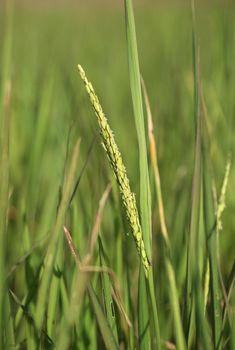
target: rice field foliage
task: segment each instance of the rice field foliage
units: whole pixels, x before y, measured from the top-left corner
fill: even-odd
[[[235,182],[234,150],[235,112],[235,7],[231,0],[190,4],[182,2],[165,3],[125,1],[115,6],[95,2],[63,3],[59,5],[22,3],[6,0],[0,3],[0,349],[235,349],[234,286],[235,273],[234,254],[235,201],[233,193]]]

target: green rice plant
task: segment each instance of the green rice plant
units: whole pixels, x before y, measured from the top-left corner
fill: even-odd
[[[84,83],[92,105],[95,111],[99,123],[103,144],[104,147],[109,159],[118,183],[122,197],[123,203],[125,207],[128,220],[132,229],[133,236],[144,268],[147,279],[149,274],[150,263],[146,253],[145,247],[142,234],[142,230],[140,225],[138,213],[134,194],[131,192],[129,182],[120,152],[115,142],[114,137],[95,92],[92,85],[87,79],[84,71],[79,64],[78,68],[82,79]],[[160,347],[160,342],[156,309],[156,304],[155,307],[154,315],[155,327],[157,331],[156,338],[157,336],[158,347]],[[151,275],[149,280],[151,301],[155,300],[153,286],[153,276]],[[143,316],[145,324],[148,318],[149,317]],[[147,308],[144,307],[143,313],[147,313]]]
[[[138,138],[139,152],[140,185],[140,205],[141,219],[144,235],[144,239],[148,255],[151,259],[151,238],[152,240],[151,231],[151,201],[149,180],[148,169],[147,150],[145,134],[145,127],[143,111],[142,97],[141,92],[140,77],[138,55],[136,35],[132,1],[127,0],[125,3],[126,27],[127,43],[129,70],[130,83],[136,128]]]
[[[1,185],[0,186],[0,248],[0,277],[1,281],[0,292],[0,325],[1,329],[0,334],[0,345],[3,349],[5,347],[5,343],[4,339],[6,334],[4,336],[4,331],[6,332],[5,326],[6,318],[5,320],[6,314],[5,305],[8,305],[8,297],[6,281],[5,270],[5,247],[7,229],[8,214],[9,192],[9,129],[10,117],[9,113],[10,101],[10,83],[8,86],[4,86],[4,107],[2,115],[3,116],[1,126],[0,145],[1,149],[0,154],[0,167],[1,171],[0,180]],[[7,313],[9,315],[9,309]]]
[[[204,132],[203,147],[203,181],[204,205],[205,227],[208,249],[209,260],[210,274],[210,291],[212,303],[213,325],[213,341],[215,348],[221,349],[222,343],[222,316],[220,303],[221,293],[219,285],[219,277],[217,261],[217,251],[218,251],[216,235],[216,220],[214,204],[213,196],[212,191],[212,177],[210,168],[209,149],[208,138],[206,131]],[[206,128],[205,123],[203,128]]]
[[[151,341],[150,320],[150,314],[148,308],[148,301],[146,297],[148,295],[147,290],[146,282],[143,269],[142,269],[140,265],[139,274],[138,296],[138,338],[139,348],[142,349],[150,349],[151,347]]]
[[[182,5],[125,0],[122,7],[111,2],[96,6],[96,2],[61,4],[55,9],[52,2],[42,9],[42,2],[16,2],[13,21],[13,0],[0,1],[0,274],[0,349],[72,349],[76,350],[117,349],[234,349],[234,299],[235,267],[232,241],[235,223],[233,186],[235,178],[234,162],[228,163],[224,172],[226,154],[234,152],[234,67],[233,60],[235,49],[234,31],[235,15],[233,2],[197,3],[197,20],[190,18],[189,3]],[[97,128],[81,89],[77,90],[77,77],[74,71],[78,58],[92,73],[101,100],[105,100],[107,115],[113,116],[112,123],[123,158],[121,158],[107,119],[100,117],[104,114],[91,84],[80,69],[91,98],[103,134],[101,138],[117,180],[113,177],[106,193],[105,207],[97,209],[102,190],[110,181],[109,162],[105,163],[97,141]],[[71,160],[70,146],[80,137],[79,162]],[[65,160],[65,132],[70,129]],[[145,78],[146,88],[140,84],[140,70]],[[193,23],[193,51],[190,32]]]
[[[47,306],[47,296],[49,289],[51,281],[52,272],[59,244],[60,239],[63,237],[61,232],[64,224],[65,216],[69,203],[72,192],[73,186],[75,179],[77,168],[77,163],[79,151],[79,147],[80,139],[75,145],[72,157],[71,163],[66,180],[63,186],[61,200],[59,205],[58,210],[56,221],[54,228],[47,251],[47,255],[45,259],[44,265],[44,269],[39,291],[35,314],[35,322],[37,330],[40,332],[41,329],[45,311]]]
[[[102,139],[102,143],[110,162],[110,164],[113,170],[117,180],[122,197],[123,203],[125,207],[127,216],[137,248],[139,254],[144,268],[146,276],[148,276],[150,264],[146,251],[143,239],[135,197],[130,188],[129,181],[123,161],[112,131],[105,116],[97,96],[94,90],[92,84],[88,80],[82,67],[78,64],[78,68],[81,78],[83,81],[98,120],[101,135]]]
[[[111,282],[109,277],[106,273],[102,273],[101,276],[102,293],[104,308],[106,316],[109,326],[111,329],[114,335],[116,341],[118,344],[118,338],[117,323],[115,313],[114,301],[112,297],[112,289]],[[105,253],[101,238],[99,238],[99,248],[100,262],[100,266],[103,267],[107,266],[106,259],[107,259],[107,255]]]
[[[163,202],[161,185],[160,174],[158,163],[158,159],[155,139],[154,134],[153,120],[148,96],[145,84],[143,79],[141,80],[148,121],[148,127],[149,145],[151,162],[154,174],[155,185],[157,194],[157,198],[161,231],[161,233],[164,239],[165,247],[165,258],[166,272],[168,276],[169,286],[170,286],[169,291],[173,314],[174,318],[176,341],[178,348],[182,349],[186,349],[185,337],[184,337],[179,300],[174,269],[172,264],[171,253],[171,249],[165,216],[165,212]]]
[[[145,126],[142,100],[140,75],[138,54],[136,34],[134,16],[132,2],[131,0],[125,0],[125,9],[126,27],[127,45],[129,69],[130,84],[135,122],[138,140],[139,150],[140,189],[140,202],[141,222],[143,229],[143,238],[147,248],[147,253],[150,258],[150,262],[152,259],[152,244],[151,203],[150,185],[149,181],[148,164],[147,149],[145,133]],[[155,333],[153,338],[154,347],[155,345],[159,350],[161,346],[161,340],[156,299],[154,284],[153,273],[152,269],[150,269],[150,276],[148,280],[149,292],[152,308]],[[141,303],[140,306],[143,315],[148,312],[145,304]],[[140,327],[141,334],[146,334],[144,328]],[[143,318],[147,321],[148,317],[147,313]],[[145,285],[140,288],[145,290]],[[141,283],[146,283],[143,279]],[[143,324],[145,328],[145,321]]]
[[[193,34],[193,53],[194,75],[194,111],[196,131],[195,158],[192,191],[192,203],[190,221],[189,236],[188,249],[187,272],[186,311],[188,319],[188,346],[191,346],[192,336],[192,332],[198,334],[194,340],[198,347],[201,343],[204,349],[210,349],[211,345],[210,340],[208,323],[204,313],[203,291],[201,285],[202,275],[201,277],[200,254],[200,249],[201,233],[200,226],[201,206],[202,202],[201,198],[202,184],[202,173],[203,169],[202,158],[202,133],[203,127],[201,111],[200,88],[199,52],[198,50],[195,23],[195,15],[194,2],[192,1]]]
[[[110,327],[110,325],[104,313],[94,290],[90,282],[90,277],[89,273],[95,268],[90,267],[89,265],[92,259],[95,243],[98,235],[101,219],[102,212],[110,190],[109,185],[102,195],[91,236],[90,249],[89,253],[87,254],[82,262],[74,246],[71,236],[66,227],[64,227],[66,238],[72,254],[75,259],[78,269],[75,273],[74,280],[74,284],[72,287],[72,293],[70,298],[70,302],[67,309],[65,311],[65,319],[61,323],[61,330],[58,342],[60,350],[65,349],[69,346],[70,340],[70,333],[73,326],[76,322],[76,319],[80,319],[80,314],[82,309],[85,292],[87,291],[103,338],[104,342],[108,349],[117,350],[117,338]]]
[[[10,306],[8,298],[8,287],[6,281],[5,269],[6,257],[6,249],[7,227],[8,218],[9,196],[9,179],[10,175],[9,162],[9,148],[10,126],[11,100],[12,85],[11,82],[11,65],[12,43],[12,31],[13,9],[13,1],[7,1],[5,4],[5,22],[4,20],[5,28],[5,33],[4,44],[2,48],[3,55],[2,72],[2,79],[0,89],[0,282],[0,348],[4,348],[15,344]]]
[[[216,211],[216,233],[217,255],[217,260],[219,279],[219,280],[222,293],[222,298],[223,296],[225,305],[222,312],[222,329],[221,333],[224,338],[225,319],[224,315],[227,313],[230,308],[230,304],[229,297],[230,291],[229,287],[227,293],[226,289],[223,276],[221,269],[221,263],[220,240],[220,233],[221,235],[223,229],[222,220],[222,215],[226,207],[226,194],[231,167],[231,155],[230,153],[227,162],[224,176],[221,188],[220,194]],[[221,341],[222,343],[222,338]]]
[[[46,141],[46,137],[49,129],[48,127],[50,124],[51,103],[53,91],[53,82],[54,76],[49,74],[49,82],[48,79],[48,75],[45,80],[44,85],[42,88],[42,96],[40,100],[40,104],[38,113],[36,129],[34,137],[34,142],[32,146],[32,150],[30,156],[30,166],[29,180],[28,186],[29,190],[27,196],[27,205],[28,221],[34,222],[35,218],[35,214],[37,206],[37,202],[39,198],[37,191],[39,191],[40,186],[39,186],[42,174],[38,171],[37,164],[42,162],[43,153],[43,149]]]

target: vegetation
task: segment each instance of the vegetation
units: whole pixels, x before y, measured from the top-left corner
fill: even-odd
[[[75,4],[55,6],[22,5],[6,0],[0,7],[0,245],[0,349],[196,349],[235,349],[234,288],[235,271],[234,254],[235,201],[233,191],[235,168],[233,163],[235,102],[234,97],[235,17],[234,4],[227,2],[212,4],[156,4],[151,2],[133,7],[132,0],[124,0],[124,6]]]

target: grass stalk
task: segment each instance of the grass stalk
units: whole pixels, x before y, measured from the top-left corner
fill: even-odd
[[[129,69],[130,85],[132,97],[133,108],[136,127],[138,141],[139,151],[140,186],[140,203],[141,223],[143,231],[143,238],[146,245],[147,253],[150,258],[150,262],[152,259],[152,239],[151,210],[151,199],[149,179],[148,166],[147,148],[146,144],[145,127],[143,108],[139,63],[135,24],[132,2],[131,0],[125,0],[126,33],[127,41],[127,46]],[[161,349],[161,341],[157,307],[152,269],[151,267],[149,279],[149,288],[153,315],[155,335],[154,334],[156,348]]]
[[[232,242],[235,220],[232,214],[235,201],[232,191],[235,175],[234,162],[228,161],[223,179],[226,156],[229,150],[233,153],[232,140],[235,104],[233,75],[235,4],[199,6],[197,15],[200,28],[196,29],[195,8],[192,0],[192,20],[187,3],[180,9],[153,3],[123,0],[123,10],[105,2],[105,7],[84,5],[77,12],[65,4],[64,11],[45,7],[38,1],[36,10],[27,1],[1,0],[0,5],[0,324],[0,349],[80,349],[144,350],[157,349],[177,350],[194,349],[235,349],[234,287],[235,283],[235,267]],[[114,117],[112,121],[119,130],[120,149],[125,153],[121,154],[93,87],[80,66],[79,70],[86,88],[77,90],[77,78],[72,69],[78,57],[90,68],[103,57],[103,69],[93,69],[93,80],[102,85],[102,95]],[[140,74],[141,66],[151,93],[151,99],[159,116],[152,115],[146,88]],[[202,65],[199,61],[199,33],[207,34],[201,37]],[[110,181],[110,175],[112,179],[99,203],[99,191]],[[83,141],[76,151],[71,151],[80,134]],[[91,120],[89,98],[95,111]],[[187,27],[192,27],[192,48]],[[100,149],[97,140],[103,143],[105,153]],[[78,156],[82,167],[77,175]],[[137,39],[142,51],[138,56]],[[126,170],[123,160],[126,156],[128,161]],[[203,20],[210,14],[209,24]],[[122,35],[126,29],[126,44]]]
[[[110,327],[116,341],[118,344],[118,335],[116,318],[114,305],[114,301],[112,297],[112,288],[110,278],[106,273],[102,273],[101,276],[102,294],[105,313],[109,326]],[[105,253],[103,245],[101,238],[99,238],[99,249],[100,263],[101,267],[107,267],[107,264],[106,259],[107,255]]]
[[[139,315],[138,324],[138,341],[139,349],[142,350],[147,350],[151,349],[151,340],[150,329],[149,325],[150,321],[148,306],[148,301],[146,297],[147,293],[146,278],[145,280],[144,272],[142,266],[140,266],[139,273],[138,299],[138,317]]]
[[[2,82],[0,94],[0,164],[0,237],[0,314],[0,348],[4,348],[4,331],[6,326],[5,313],[5,302],[6,304],[5,296],[7,292],[5,269],[6,239],[8,206],[9,198],[9,146],[10,124],[11,85],[11,61],[12,47],[13,5],[13,1],[5,1],[4,5],[5,33],[2,50],[3,54],[2,73]]]
[[[164,240],[165,248],[165,257],[164,257],[167,275],[170,288],[169,289],[170,299],[172,307],[174,318],[175,331],[177,347],[180,349],[186,349],[185,336],[184,338],[183,327],[180,312],[180,307],[175,275],[171,260],[171,250],[168,231],[165,216],[161,186],[160,173],[158,163],[157,151],[155,139],[154,134],[153,119],[147,92],[145,84],[143,79],[141,79],[143,93],[147,115],[148,123],[148,131],[150,151],[150,157],[153,170],[154,174],[155,185],[157,194],[157,200],[159,213],[161,232]]]
[[[59,345],[58,349],[60,350],[67,349],[70,343],[70,333],[72,328],[76,322],[76,320],[80,320],[81,310],[82,312],[83,302],[87,290],[102,336],[107,349],[113,350],[117,350],[117,339],[110,326],[90,282],[90,272],[93,270],[89,266],[92,260],[95,245],[100,227],[101,219],[105,204],[107,200],[110,190],[110,186],[108,186],[102,195],[96,217],[91,236],[90,249],[82,262],[75,248],[69,231],[64,226],[64,231],[71,253],[76,261],[77,269],[75,277],[75,281],[67,310],[65,310],[66,317],[61,323],[61,330],[58,343]]]
[[[210,164],[208,144],[206,145],[207,141],[205,139],[206,136],[204,132],[203,153],[203,161],[204,169],[203,173],[204,199],[204,211],[205,229],[208,249],[210,270],[210,294],[212,303],[213,325],[213,333],[214,345],[216,349],[221,349],[222,324],[222,313],[220,303],[221,292],[219,286],[219,275],[217,261],[217,253],[216,226],[216,221],[214,204],[212,190],[212,186]]]
[[[41,329],[46,307],[47,301],[47,297],[50,285],[53,268],[56,257],[59,239],[63,237],[62,232],[65,216],[69,203],[76,175],[80,140],[78,140],[75,146],[73,151],[72,158],[67,178],[63,186],[61,201],[59,206],[56,220],[55,224],[48,248],[47,253],[44,264],[44,270],[38,294],[38,298],[36,306],[35,318],[35,322],[37,330],[40,331]]]
[[[192,1],[193,34],[193,57],[194,79],[194,102],[195,104],[194,111],[196,130],[195,159],[192,189],[192,202],[190,222],[189,243],[188,257],[187,286],[187,311],[189,326],[192,327],[195,325],[196,333],[196,344],[202,344],[204,349],[210,349],[211,345],[210,342],[209,329],[206,317],[204,311],[204,298],[201,284],[202,278],[200,268],[200,235],[199,224],[200,220],[202,199],[201,200],[202,182],[202,173],[204,170],[202,158],[202,135],[203,129],[200,94],[201,85],[200,84],[199,55],[197,43],[194,1]],[[195,320],[193,320],[194,314],[191,312],[193,303],[195,301]],[[189,327],[189,336],[191,331]]]
[[[140,180],[140,204],[141,224],[143,231],[143,236],[148,256],[151,262],[151,242],[152,238],[151,227],[151,200],[149,180],[147,153],[144,118],[143,109],[141,89],[139,65],[137,45],[134,16],[133,9],[131,0],[126,0],[125,3],[126,27],[127,45],[129,69],[130,85],[132,97],[133,108],[136,127],[139,149],[139,158]]]

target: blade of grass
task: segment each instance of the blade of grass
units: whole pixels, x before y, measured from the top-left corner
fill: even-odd
[[[131,277],[128,270],[126,268],[124,271],[124,275],[123,282],[126,287],[124,290],[125,310],[127,311],[128,315],[132,315],[132,320],[131,318],[132,323],[134,323],[134,319],[133,314],[134,314],[133,309],[133,305],[131,297]],[[133,349],[131,348],[135,348],[136,344],[136,336],[134,327],[131,327],[129,334],[128,341],[128,348]]]
[[[226,194],[228,183],[231,167],[231,155],[230,153],[227,162],[224,176],[223,180],[220,194],[216,212],[216,229],[217,261],[218,269],[220,284],[220,286],[222,290],[225,304],[225,308],[229,307],[228,295],[227,297],[226,289],[224,284],[223,275],[221,269],[220,247],[220,232],[223,228],[222,223],[222,216],[224,209],[225,211],[226,203]],[[224,328],[222,323],[222,330]]]
[[[14,323],[12,315],[10,302],[9,298],[9,294],[7,292],[5,303],[6,303],[5,307],[5,311],[6,333],[6,340],[5,349],[16,349],[15,338]]]
[[[51,281],[49,297],[50,302],[47,309],[47,334],[52,338],[55,333],[55,329],[54,325],[56,324],[56,319],[58,312],[58,298],[59,300],[61,282],[60,281],[62,277],[63,265],[63,239],[59,240],[57,253],[54,268],[54,270]]]
[[[180,349],[186,349],[185,337],[184,336],[182,322],[180,314],[180,308],[177,288],[176,284],[175,273],[172,264],[170,254],[171,247],[170,246],[169,236],[166,223],[164,207],[163,203],[161,186],[160,173],[158,165],[158,161],[156,145],[154,134],[153,121],[149,100],[147,92],[143,78],[142,77],[141,81],[144,98],[146,109],[148,121],[148,132],[150,148],[150,157],[154,174],[155,186],[156,188],[158,205],[160,222],[161,232],[164,239],[165,247],[165,252],[164,256],[169,285],[170,287],[169,289],[170,299],[174,316],[174,321],[177,346]]]
[[[5,311],[4,313],[5,305],[5,296],[7,292],[6,280],[5,269],[6,235],[7,229],[7,220],[9,196],[9,143],[10,121],[9,109],[10,101],[10,84],[5,91],[5,98],[4,105],[3,120],[0,138],[0,167],[1,171],[0,178],[0,281],[1,279],[0,288],[0,347],[4,348],[3,341],[4,337],[3,335],[5,326]]]
[[[0,125],[2,128],[4,120],[2,117],[2,112],[3,114],[5,96],[6,96],[7,83],[10,79],[11,71],[11,59],[12,51],[13,29],[13,22],[14,8],[14,4],[13,0],[5,0],[4,2],[3,9],[4,27],[4,31],[2,53],[2,78],[1,76],[2,84],[1,89],[0,106],[1,116]]]
[[[197,82],[198,76],[196,58],[196,38],[194,11],[194,4],[193,0],[191,1],[192,9],[193,33],[193,61],[194,83],[194,118],[196,134],[195,160],[194,167],[192,190],[192,200],[191,209],[190,224],[188,241],[187,262],[186,290],[185,295],[185,305],[186,303],[184,319],[185,317],[185,327],[187,334],[187,344],[189,348],[191,344],[191,340],[192,328],[195,328],[194,313],[194,303],[192,291],[192,272],[194,268],[196,259],[194,250],[196,246],[197,239],[196,238],[198,230],[199,224],[200,203],[201,183],[201,153],[200,149],[201,129],[200,122],[197,118],[199,111],[198,101]]]
[[[235,282],[235,260],[228,278],[227,285],[228,285],[227,289],[228,291],[227,302],[225,305],[223,315],[223,326],[224,326],[226,319],[227,317],[229,321],[229,323],[231,323],[230,318],[230,312],[232,315],[233,311],[233,306],[234,306],[233,299],[234,290]],[[231,305],[232,307],[230,307],[229,302],[230,304],[230,299],[232,299],[231,301]]]
[[[12,41],[13,1],[5,1],[4,17],[5,21],[5,30],[2,50],[3,54],[2,69],[2,82],[0,100],[0,178],[0,282],[0,348],[4,348],[4,329],[6,324],[5,321],[5,296],[7,288],[6,286],[5,265],[5,254],[6,250],[5,246],[7,226],[7,221],[9,186],[9,146],[10,124],[10,111],[11,89],[10,74],[11,76],[11,63]]]
[[[138,299],[138,337],[139,349],[142,350],[147,350],[151,349],[151,344],[150,329],[149,325],[150,321],[148,308],[147,291],[146,280],[144,274],[144,272],[142,266],[140,266],[139,273]]]
[[[160,173],[158,165],[158,157],[155,139],[154,134],[154,130],[152,114],[149,100],[147,91],[144,80],[141,76],[141,82],[143,93],[146,111],[147,113],[148,129],[148,133],[150,153],[150,159],[151,161],[154,174],[155,185],[156,189],[158,206],[159,210],[159,215],[161,230],[166,246],[170,247],[169,246],[169,238],[168,233],[165,216],[162,193],[160,175]]]
[[[72,239],[68,231],[64,226],[64,232],[71,252],[77,264],[77,269],[74,286],[72,289],[72,293],[67,311],[65,311],[66,315],[64,320],[61,324],[60,336],[58,342],[58,350],[64,350],[69,346],[70,334],[71,329],[75,322],[80,320],[81,311],[86,290],[87,290],[92,304],[103,339],[108,349],[118,350],[117,343],[111,329],[110,328],[94,291],[89,281],[90,279],[90,270],[86,270],[93,256],[95,244],[98,236],[102,215],[110,190],[110,185],[108,185],[101,198],[92,231],[89,252],[82,262],[75,249]]]
[[[118,344],[118,336],[116,320],[115,311],[113,300],[112,296],[111,287],[109,276],[105,273],[101,273],[101,279],[102,291],[104,307],[106,314],[107,319],[109,326],[111,329],[115,339]],[[101,237],[99,237],[99,247],[100,263],[101,267],[103,267],[107,266],[106,263],[106,256],[102,242]]]
[[[168,277],[169,287],[169,293],[172,310],[174,317],[174,321],[175,333],[177,348],[180,349],[186,349],[186,343],[183,331],[180,309],[178,293],[175,276],[175,274],[171,261],[169,257],[165,258],[166,269]]]
[[[88,286],[89,295],[98,323],[101,333],[107,349],[113,350],[117,350],[118,348],[117,343],[115,340],[113,333],[110,328],[108,324],[107,320],[102,310],[101,306],[95,293],[90,283]]]
[[[208,262],[208,279],[207,286],[208,284],[207,298],[210,296],[212,300],[213,328],[214,347],[216,343],[219,350],[222,346],[222,334],[223,330],[222,317],[222,312],[220,303],[221,293],[220,288],[221,286],[226,307],[228,307],[228,300],[220,267],[219,233],[222,228],[221,216],[225,207],[225,196],[230,169],[231,163],[231,159],[229,155],[224,178],[218,203],[217,202],[217,197],[215,185],[212,173],[212,166],[210,157],[211,141],[211,125],[209,122],[209,118],[204,97],[201,88],[200,91],[200,96],[202,104],[203,120],[202,118],[203,126],[203,136],[202,149],[204,169],[203,177],[204,193],[204,202],[205,230],[207,243],[209,239],[211,243],[207,245],[209,253]],[[212,241],[210,235],[216,236]],[[211,225],[211,230],[209,231],[209,224]],[[211,258],[211,253],[215,257]],[[211,186],[206,188],[205,186]]]
[[[190,334],[190,328],[195,326],[197,336],[196,339],[197,347],[201,342],[204,349],[211,349],[208,325],[204,312],[203,301],[203,296],[201,284],[202,275],[201,277],[199,262],[200,260],[200,234],[199,227],[201,207],[202,174],[202,157],[201,153],[202,141],[201,137],[202,127],[201,106],[199,96],[200,83],[199,64],[199,59],[197,43],[195,20],[195,14],[194,1],[192,1],[193,36],[193,53],[194,75],[194,90],[195,112],[196,134],[195,157],[192,191],[192,201],[189,238],[187,282],[187,312],[189,323],[189,336]],[[195,301],[195,310],[196,322],[194,325],[194,320],[191,318],[195,315],[192,311],[194,299]],[[190,293],[192,296],[192,300],[190,300]]]
[[[78,140],[74,148],[71,162],[70,167],[68,172],[68,176],[63,186],[62,196],[61,201],[59,206],[56,220],[52,235],[50,241],[46,256],[44,269],[42,279],[39,290],[37,304],[36,303],[35,323],[38,331],[40,331],[42,324],[46,307],[47,301],[47,297],[51,280],[52,273],[57,251],[59,239],[63,237],[61,232],[62,232],[66,211],[69,204],[72,188],[73,190],[74,180],[76,176],[77,165],[79,150],[80,140]]]
[[[52,76],[45,75],[46,77],[42,91],[42,95],[40,98],[40,102],[39,109],[34,132],[34,142],[32,146],[30,163],[29,168],[29,181],[28,186],[27,211],[28,221],[32,224],[35,220],[35,214],[37,206],[38,197],[39,197],[38,193],[40,188],[41,173],[38,168],[38,164],[42,164],[42,159],[44,155],[45,149],[46,138],[51,126],[50,125],[50,120],[51,104],[53,89],[53,80]]]
[[[143,233],[143,237],[146,247],[147,254],[151,262],[152,259],[152,243],[151,220],[151,199],[149,179],[146,141],[144,117],[141,90],[139,65],[137,44],[136,35],[134,16],[132,2],[131,0],[125,0],[126,35],[127,39],[127,45],[129,69],[130,84],[131,90],[133,107],[139,147],[139,158],[140,180],[140,204],[141,222]],[[161,347],[160,333],[157,307],[154,284],[153,277],[153,272],[151,267],[149,277],[149,288],[153,314],[154,328],[155,334],[153,338],[156,348],[160,349]]]
[[[217,261],[217,253],[216,228],[216,219],[215,215],[213,195],[212,190],[212,181],[210,160],[209,153],[209,146],[207,137],[205,129],[206,127],[204,123],[203,144],[203,177],[204,199],[204,215],[205,229],[208,249],[210,270],[210,294],[212,302],[213,326],[213,336],[214,344],[215,348],[221,349],[222,343],[221,344],[222,326],[222,316],[220,302],[220,298],[219,277]]]
[[[232,315],[231,328],[231,334],[230,345],[230,349],[233,350],[235,349],[235,331],[234,333],[235,325],[235,316],[234,311]],[[233,293],[232,298],[232,305],[234,308],[235,304],[235,293]]]
[[[151,261],[151,238],[152,240],[151,231],[151,201],[149,180],[148,167],[147,152],[145,132],[145,128],[140,81],[139,63],[138,56],[137,44],[133,9],[131,0],[126,0],[125,3],[126,27],[127,44],[129,68],[129,74],[134,114],[139,148],[139,158],[140,180],[140,204],[141,222],[147,253]]]

